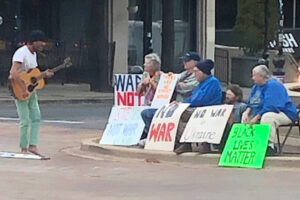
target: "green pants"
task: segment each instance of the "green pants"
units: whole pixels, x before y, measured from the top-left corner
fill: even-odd
[[[41,116],[39,107],[38,102],[38,98],[36,92],[33,92],[30,98],[24,101],[16,100],[15,101],[19,118],[20,120],[20,147],[23,148],[28,148],[28,145],[37,145],[38,141],[38,136],[40,125],[41,120]]]

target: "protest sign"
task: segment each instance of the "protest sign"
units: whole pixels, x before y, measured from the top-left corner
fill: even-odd
[[[144,94],[138,95],[136,93],[137,87],[138,85],[141,81],[142,75],[140,74],[115,74],[114,77],[114,105],[119,106],[140,106],[143,104],[144,100]]]
[[[146,149],[156,150],[173,151],[174,147],[177,129],[179,121],[180,118],[185,109],[190,105],[185,103],[181,103],[179,104],[170,104],[162,106],[161,108],[157,110],[153,118],[147,138],[145,148]]]
[[[216,106],[198,107],[191,116],[181,137],[180,142],[206,142],[210,143],[219,144],[223,135],[224,130],[229,117],[233,109],[233,105],[218,105]]]
[[[144,109],[151,108],[148,106],[113,106],[108,120],[108,123],[119,121],[123,121],[132,120],[142,121],[141,114],[141,113]]]
[[[101,144],[118,145],[128,146],[137,144],[139,141],[143,131],[144,127],[144,123],[141,117],[141,111],[148,107],[137,106],[129,107],[131,106],[124,107],[120,106],[116,106],[112,108],[108,123],[105,129],[102,137],[99,143]]]
[[[159,83],[158,83],[156,91],[151,105],[152,108],[159,108],[163,105],[169,104],[174,91],[175,87],[177,83],[178,75],[174,74],[164,74],[162,73],[160,77]]]
[[[269,136],[270,130],[270,124],[256,124],[251,127],[250,125],[246,124],[234,124],[231,130],[224,149],[220,158],[219,166],[244,167],[255,168],[262,168],[268,143]]]

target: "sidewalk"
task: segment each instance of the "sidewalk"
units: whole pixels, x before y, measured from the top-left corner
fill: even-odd
[[[41,103],[60,102],[68,102],[73,103],[86,102],[105,103],[109,102],[113,102],[113,93],[109,93],[95,92],[90,91],[90,87],[89,84],[63,84],[65,85],[58,84],[54,84],[50,83],[52,84],[47,84],[43,89],[39,90],[38,91],[39,102]],[[9,102],[13,101],[13,98],[10,93],[7,87],[0,86],[0,102]]]
[[[99,154],[106,156],[114,156],[124,158],[146,160],[144,161],[152,163],[169,162],[183,164],[204,165],[212,167],[217,167],[219,162],[220,156],[221,154],[217,153],[213,153],[201,154],[194,152],[184,153],[180,155],[177,155],[173,152],[159,151],[151,150],[147,150],[137,147],[116,146],[110,145],[100,145],[99,142],[100,137],[87,139],[82,141],[80,150],[83,151]],[[277,167],[282,168],[299,168],[300,164],[300,159],[299,155],[286,154],[281,156],[267,157],[265,159],[264,166],[263,168]]]

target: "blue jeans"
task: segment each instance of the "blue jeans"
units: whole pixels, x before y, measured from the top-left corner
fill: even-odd
[[[143,133],[141,137],[141,139],[143,139],[147,138],[148,133],[150,128],[151,123],[156,111],[157,111],[157,109],[151,108],[147,109],[146,109],[141,112],[141,116],[144,122],[145,126]]]

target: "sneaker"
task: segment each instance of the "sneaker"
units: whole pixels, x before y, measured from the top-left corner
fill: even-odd
[[[277,149],[275,145],[273,149],[271,146],[269,146],[267,147],[266,156],[273,156],[277,155]]]
[[[143,139],[141,139],[138,143],[138,145],[139,147],[144,148],[145,146],[145,145],[147,138]]]
[[[181,154],[185,152],[191,152],[192,151],[191,144],[189,143],[182,143],[184,144],[180,144],[179,147],[174,150],[174,151],[177,155]]]

